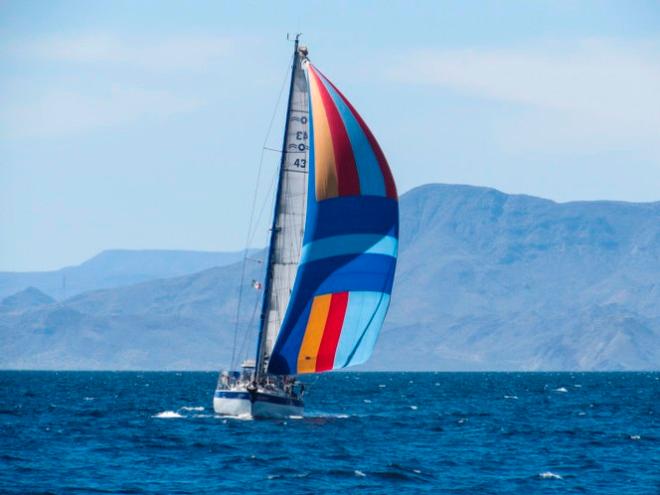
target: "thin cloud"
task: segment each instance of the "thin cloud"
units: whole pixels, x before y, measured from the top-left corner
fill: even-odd
[[[556,144],[560,141],[573,140],[575,145],[615,140],[618,145],[641,144],[657,147],[660,119],[660,44],[620,42],[615,40],[586,40],[573,44],[531,46],[511,49],[476,49],[415,51],[402,58],[387,72],[390,79],[401,82],[434,86],[486,99],[511,103],[520,108],[533,110],[518,123],[519,131],[532,137],[536,144]],[[532,128],[524,128],[528,119]]]
[[[112,66],[125,66],[150,70],[197,70],[204,69],[228,58],[237,52],[237,48],[242,41],[229,37],[195,35],[173,37],[161,39],[133,37],[121,37],[116,35],[99,33],[74,36],[45,38],[32,41],[17,41],[7,44],[3,51],[12,58],[37,60],[71,64],[102,64]]]
[[[0,46],[0,65],[10,69],[21,67],[20,75],[1,79],[0,105],[4,109],[0,116],[0,138],[53,137],[75,134],[98,128],[124,124],[147,118],[160,118],[200,108],[202,97],[188,86],[172,82],[181,79],[198,80],[200,71],[214,71],[222,73],[236,63],[239,44],[249,44],[251,40],[209,35],[172,36],[167,38],[124,36],[102,33],[89,33],[84,35],[47,37],[31,40],[8,40]],[[35,69],[34,77],[25,76]],[[148,78],[154,72],[157,79]]]
[[[128,123],[145,118],[162,118],[171,115],[196,109],[202,104],[194,99],[181,97],[166,91],[153,90],[116,85],[106,90],[90,94],[61,89],[48,91],[28,103],[6,105],[0,120],[0,135],[9,138],[44,137],[57,137],[105,127]]]

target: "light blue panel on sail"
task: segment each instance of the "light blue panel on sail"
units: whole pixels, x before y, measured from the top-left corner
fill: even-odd
[[[349,301],[344,320],[344,330],[341,335],[335,357],[334,368],[338,369],[353,365],[360,364],[367,361],[372,352],[389,306],[390,295],[385,293],[356,291],[349,294]]]

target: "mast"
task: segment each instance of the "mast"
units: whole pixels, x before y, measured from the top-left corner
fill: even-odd
[[[256,355],[256,364],[254,381],[258,384],[266,373],[266,359],[269,352],[267,348],[269,317],[272,308],[274,285],[274,275],[276,260],[276,249],[282,227],[279,222],[283,201],[286,166],[289,153],[287,146],[289,139],[294,88],[296,81],[296,71],[300,68],[301,58],[299,51],[299,33],[295,39],[286,115],[282,146],[282,150],[279,168],[278,180],[273,219],[271,226],[264,292],[260,316],[260,324]],[[306,176],[306,158],[302,165]],[[307,139],[307,135],[305,131],[305,144]]]

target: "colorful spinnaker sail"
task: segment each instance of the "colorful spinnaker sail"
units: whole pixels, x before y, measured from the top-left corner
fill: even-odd
[[[289,375],[327,371],[365,362],[371,354],[389,306],[398,249],[398,201],[395,183],[387,162],[377,142],[365,123],[345,97],[319,70],[306,61],[309,88],[310,134],[309,166],[305,228],[300,259],[294,284],[283,321],[269,360],[268,373]]]

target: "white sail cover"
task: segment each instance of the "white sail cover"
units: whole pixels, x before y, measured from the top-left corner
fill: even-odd
[[[305,221],[308,174],[309,132],[309,108],[308,83],[301,64],[301,56],[296,53],[292,89],[288,111],[288,130],[284,142],[280,193],[277,199],[279,203],[276,207],[275,231],[271,256],[271,275],[270,288],[266,303],[266,320],[263,332],[263,344],[261,348],[266,358],[270,356],[288,305],[300,258]]]

